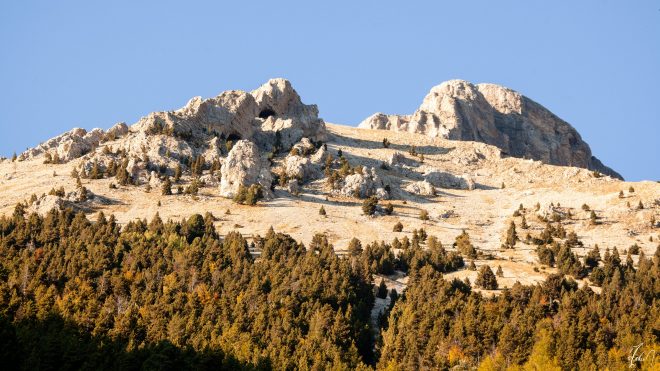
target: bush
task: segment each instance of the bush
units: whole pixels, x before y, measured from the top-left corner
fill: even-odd
[[[425,221],[429,220],[429,216],[427,211],[425,210],[421,210],[420,212],[420,216],[419,216],[421,220]]]
[[[257,204],[258,200],[263,199],[263,193],[261,185],[257,184],[253,184],[248,187],[243,186],[245,185],[240,185],[238,190],[233,200],[238,203],[252,206]]]
[[[393,232],[402,232],[403,228],[403,225],[400,221],[396,223],[393,228]]]
[[[319,210],[319,215],[324,216],[326,216],[326,214],[327,216],[326,211],[322,205],[321,208]]]

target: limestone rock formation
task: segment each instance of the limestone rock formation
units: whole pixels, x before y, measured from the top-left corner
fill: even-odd
[[[42,195],[27,208],[27,211],[31,213],[34,212],[39,214],[44,215],[48,212],[54,208],[61,209],[64,204],[64,200],[60,196],[52,195]]]
[[[473,179],[467,175],[459,176],[433,168],[427,168],[423,174],[426,181],[435,187],[441,188],[462,189],[473,190],[475,187],[475,183]]]
[[[406,186],[405,190],[410,193],[423,196],[435,196],[436,192],[435,188],[431,183],[426,180],[422,181],[413,182]]]
[[[98,146],[99,142],[103,136],[103,131],[100,129],[95,129],[89,132],[81,128],[74,128],[74,129],[55,137],[35,147],[28,150],[21,154],[21,159],[26,159],[35,157],[47,153],[54,157],[57,155],[58,160],[66,162],[84,155],[88,153]]]
[[[362,173],[357,173],[346,176],[341,187],[338,192],[341,196],[364,198],[374,196],[380,199],[385,199],[389,198],[389,194],[384,187],[383,182],[377,174],[375,168],[365,168]]]
[[[233,147],[222,165],[221,172],[221,180],[219,190],[222,197],[233,198],[241,185],[248,187],[253,184],[260,184],[265,197],[268,198],[272,195],[270,188],[272,181],[269,162],[266,158],[262,156],[256,144],[247,140],[239,140]]]
[[[573,127],[537,103],[508,88],[492,84],[479,84],[475,85],[463,80],[451,80],[434,87],[424,99],[418,110],[411,115],[388,115],[377,113],[364,120],[359,126],[363,128],[412,132],[454,140],[478,141],[497,146],[502,150],[504,155],[532,158],[549,164],[580,167],[598,171],[614,177],[621,178],[619,174],[604,165],[592,155],[591,150]]]
[[[98,128],[88,132],[83,129],[74,129],[23,153],[21,159],[31,158],[48,152],[52,156],[57,154],[60,161],[66,162],[93,152],[103,141],[113,140],[113,150],[123,150],[128,157],[142,158],[145,154],[153,166],[170,167],[189,158],[201,155],[208,161],[219,160],[226,152],[227,143],[243,139],[248,139],[259,145],[263,150],[271,151],[277,142],[278,148],[287,150],[304,137],[318,141],[325,138],[325,123],[318,116],[317,106],[303,104],[299,96],[286,79],[273,79],[252,92],[233,90],[223,92],[214,98],[204,99],[195,96],[181,109],[174,111],[153,112],[142,118],[129,128],[125,123],[118,123],[106,132]],[[102,163],[109,161],[108,154],[95,153],[89,155],[88,160],[95,159]]]
[[[320,166],[311,162],[310,158],[296,155],[288,155],[284,162],[284,172],[288,178],[298,179],[303,182],[313,179],[319,178],[322,174]]]
[[[274,143],[273,138],[285,149],[287,149],[304,137],[318,141],[324,140],[326,135],[325,124],[322,119],[318,118],[318,109],[316,105],[307,105],[303,104],[298,94],[287,79],[272,79],[257,89],[250,93],[254,98],[259,109],[258,117],[261,122],[261,129],[266,140],[261,139],[265,144]]]

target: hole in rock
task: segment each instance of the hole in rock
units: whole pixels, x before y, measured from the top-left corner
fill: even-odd
[[[271,109],[266,108],[259,113],[258,117],[264,119],[269,118],[267,117],[275,116],[276,113]]]

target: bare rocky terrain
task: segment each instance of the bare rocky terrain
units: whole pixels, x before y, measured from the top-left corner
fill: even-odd
[[[410,236],[413,230],[423,228],[431,236],[436,236],[448,249],[463,230],[468,232],[475,247],[486,254],[475,263],[503,267],[500,287],[541,280],[554,269],[540,266],[534,245],[525,243],[525,235],[537,236],[556,214],[567,232],[574,231],[585,246],[573,250],[581,257],[593,247],[627,249],[636,243],[648,256],[654,253],[660,238],[660,184],[654,181],[624,182],[617,173],[601,164],[572,127],[536,103],[508,89],[492,85],[449,82],[434,88],[414,116],[374,115],[357,128],[323,122],[315,105],[305,105],[287,80],[275,78],[253,92],[229,91],[210,99],[194,98],[179,111],[151,113],[133,125],[117,124],[107,131],[75,129],[12,158],[0,161],[0,214],[10,215],[18,202],[25,202],[29,210],[44,213],[53,207],[72,207],[91,215],[98,213],[114,214],[119,223],[160,215],[164,219],[179,219],[198,213],[212,212],[221,235],[237,229],[245,236],[263,235],[271,227],[307,244],[315,233],[325,233],[338,252],[344,252],[351,238],[356,237],[364,243]],[[264,197],[255,206],[241,205],[232,200],[243,187],[258,184]],[[520,240],[513,249],[501,248],[511,220],[515,222]],[[379,207],[373,216],[363,215],[362,200],[372,196],[379,199]],[[474,280],[477,271],[463,270],[449,274]],[[392,277],[387,286],[400,288],[406,279]],[[172,182],[172,195],[162,195],[164,182]],[[395,212],[385,216],[383,206],[392,203]],[[403,223],[403,232],[392,231],[396,222]],[[344,166],[345,173],[329,181],[333,171],[341,173]],[[419,219],[423,210],[429,214],[429,220]],[[64,194],[48,195],[63,186]],[[591,221],[592,209],[598,218],[596,224]],[[520,227],[523,214],[529,227]],[[178,166],[181,170],[180,180],[175,180]],[[74,173],[80,175],[82,193]],[[93,180],[90,173],[102,174]],[[322,206],[327,215],[319,215]]]

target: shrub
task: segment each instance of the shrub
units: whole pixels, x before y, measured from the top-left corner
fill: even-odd
[[[403,225],[400,221],[396,223],[393,228],[393,232],[402,232],[403,228]]]
[[[319,215],[324,216],[326,216],[326,211],[322,205],[321,208],[319,210]]]
[[[426,221],[429,220],[429,216],[427,211],[422,209],[419,216],[422,221]]]

